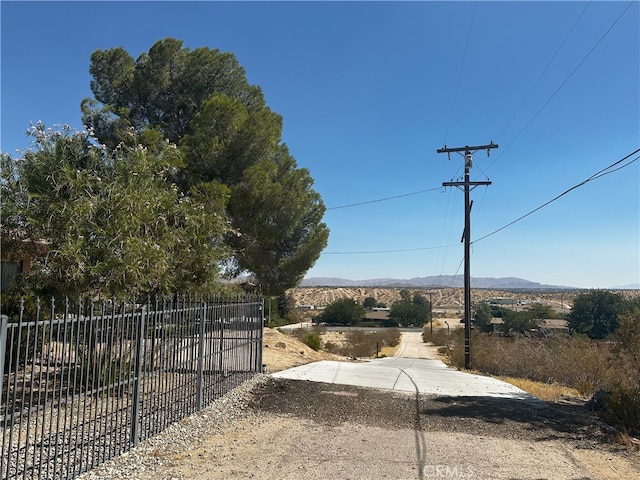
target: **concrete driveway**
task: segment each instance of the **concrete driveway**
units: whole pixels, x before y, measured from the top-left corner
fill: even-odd
[[[281,378],[386,389],[406,392],[447,396],[497,397],[527,400],[535,403],[538,399],[512,385],[494,378],[462,372],[449,367],[437,358],[434,347],[423,344],[420,332],[403,332],[400,345],[397,351],[397,356],[370,360],[357,363],[330,361],[319,361],[271,374],[276,378]]]

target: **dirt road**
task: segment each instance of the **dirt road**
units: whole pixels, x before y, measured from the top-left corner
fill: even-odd
[[[178,479],[206,480],[221,479],[348,479],[353,480],[386,479],[532,479],[611,480],[640,478],[640,453],[615,444],[580,404],[545,404],[535,407],[522,401],[479,397],[436,397],[349,386],[280,379],[263,376],[246,395],[247,409],[229,424],[201,438],[187,448],[183,446],[155,448],[152,459],[128,456],[128,463],[137,458],[143,466],[127,477],[143,480]],[[109,465],[104,477],[94,476],[90,478],[119,478],[118,468]],[[206,410],[190,421],[212,421]],[[419,347],[406,337],[405,354]]]
[[[423,343],[421,330],[414,332],[403,332],[402,335],[400,344],[394,355],[398,357],[433,359],[443,360],[443,357],[439,355],[437,351],[438,347]]]

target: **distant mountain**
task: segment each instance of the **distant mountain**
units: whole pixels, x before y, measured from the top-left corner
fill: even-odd
[[[363,280],[353,280],[331,277],[314,277],[305,279],[300,283],[299,287],[399,287],[429,288],[434,287],[449,287],[460,288],[464,287],[464,276],[439,275],[437,276],[419,277],[408,279],[399,279],[383,278]],[[513,289],[570,289],[573,287],[549,285],[513,277],[497,278],[471,278],[471,288],[477,288],[498,290]]]

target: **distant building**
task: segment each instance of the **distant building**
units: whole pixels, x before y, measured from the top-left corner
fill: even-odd
[[[495,297],[487,300],[487,303],[489,303],[489,305],[493,305],[497,306],[502,305],[510,305],[512,306],[517,305],[521,303],[518,299],[509,297]]]
[[[390,310],[389,308],[383,309],[385,308],[375,308],[371,311],[367,311],[365,315],[365,320],[374,321],[383,321],[388,320]]]

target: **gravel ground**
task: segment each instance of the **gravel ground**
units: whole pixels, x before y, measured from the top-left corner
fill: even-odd
[[[124,478],[141,480],[258,478],[273,479],[400,479],[463,478],[486,479],[601,479],[640,478],[640,452],[616,443],[581,403],[555,403],[536,408],[524,402],[491,398],[420,396],[373,389],[280,379],[258,375],[199,413],[171,427],[127,453],[80,477],[84,480]]]

